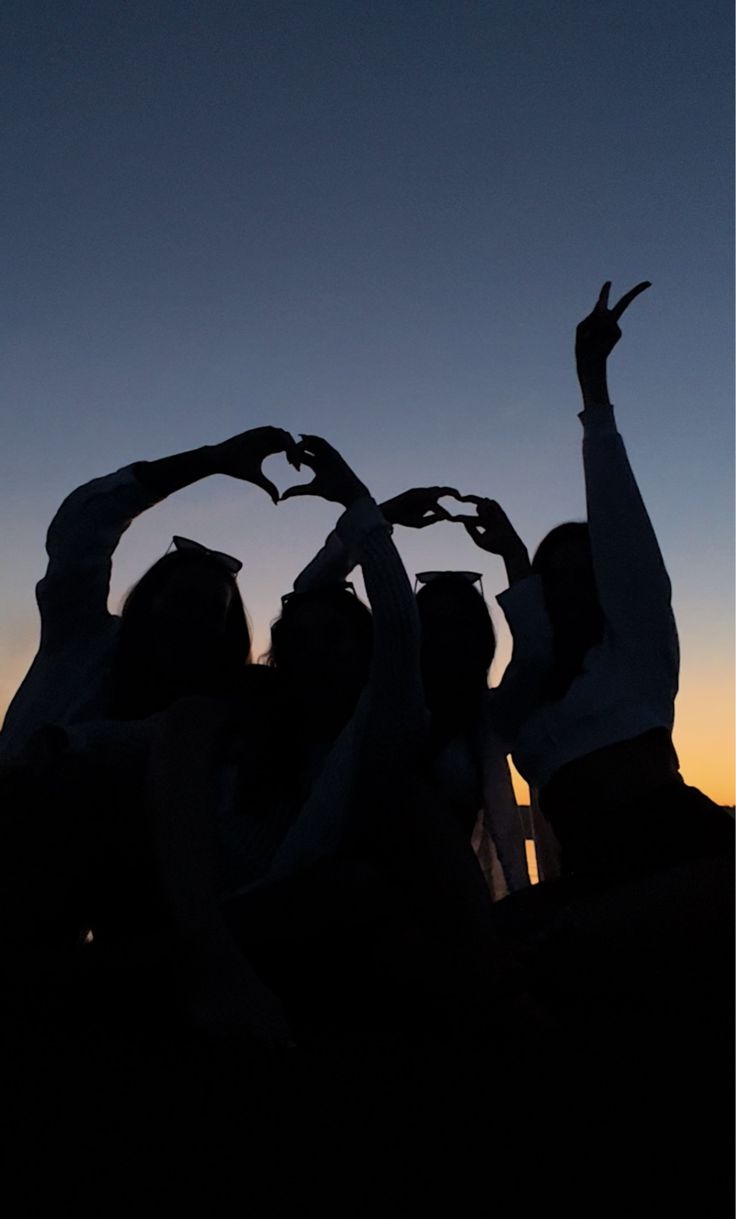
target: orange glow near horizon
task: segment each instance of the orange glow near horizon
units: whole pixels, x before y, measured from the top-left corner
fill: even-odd
[[[697,668],[683,665],[683,679],[677,703],[674,738],[683,777],[688,784],[699,788],[718,804],[732,806],[735,802],[735,775],[734,742],[735,722],[732,674],[726,666],[715,663],[701,663]],[[35,641],[25,647],[3,649],[0,655],[2,666],[0,673],[0,717],[4,717],[5,712],[33,657],[36,645]],[[529,804],[529,788],[512,766],[510,770],[518,803]],[[254,642],[254,655],[259,656],[267,644],[257,638]]]

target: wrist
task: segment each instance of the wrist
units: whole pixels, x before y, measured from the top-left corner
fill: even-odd
[[[220,451],[221,445],[216,445],[212,446],[206,445],[196,451],[200,456],[203,468],[207,474],[218,474],[225,473],[224,465]]]
[[[356,501],[367,497],[370,498],[370,493],[366,486],[357,480],[354,484],[347,488],[340,501],[346,509],[350,508]]]
[[[607,372],[605,362],[602,367],[598,366],[592,367],[578,365],[577,372],[579,384],[583,400],[585,406],[602,404],[606,405],[610,404],[607,382]]]
[[[216,451],[206,446],[152,461],[143,461],[134,464],[133,471],[138,481],[147,489],[162,498],[211,474],[220,472],[213,461],[212,454]]]
[[[512,548],[508,549],[504,556],[504,560],[509,584],[515,583],[526,578],[531,570],[531,566],[527,548],[520,542]]]

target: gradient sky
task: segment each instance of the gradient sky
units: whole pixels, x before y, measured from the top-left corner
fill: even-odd
[[[0,11],[0,89],[3,111],[3,374],[0,571],[0,714],[34,653],[39,629],[32,588],[44,569],[44,532],[61,499],[76,485],[137,459],[159,457],[265,423],[326,435],[381,499],[412,485],[447,483],[500,499],[531,548],[554,523],[584,514],[573,330],[609,277],[614,297],[645,277],[654,285],[627,313],[609,376],[618,419],[672,577],[684,659],[675,737],[685,776],[721,802],[733,802],[733,587],[732,8],[723,0],[487,0],[254,0],[4,1]],[[255,488],[217,477],[181,493],[133,524],[116,557],[111,606],[179,532],[243,557],[241,585],[262,649],[281,594],[317,548],[337,517],[334,505],[303,499],[276,508]],[[395,531],[408,569],[466,567],[481,569],[489,599],[504,586],[500,563],[476,549],[460,527],[446,524],[421,532]],[[294,477],[277,458],[266,468],[282,488]],[[498,611],[499,676],[509,651]]]

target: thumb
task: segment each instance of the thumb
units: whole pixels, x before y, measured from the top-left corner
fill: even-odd
[[[274,504],[279,503],[279,493],[277,488],[264,474],[259,474],[252,477],[251,482],[265,491],[269,496]]]
[[[294,497],[309,495],[315,495],[320,493],[315,488],[314,482],[310,483],[296,485],[286,489],[280,496],[281,502]]]

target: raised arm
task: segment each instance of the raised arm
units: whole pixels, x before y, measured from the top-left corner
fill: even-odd
[[[334,531],[350,567],[360,564],[373,614],[373,651],[369,678],[352,718],[334,744],[318,780],[275,860],[276,873],[292,872],[335,850],[345,836],[358,764],[386,765],[405,758],[425,729],[426,717],[419,665],[419,626],[415,601],[406,572],[391,539],[391,529],[366,488],[334,449],[318,437],[306,436],[301,447],[301,459],[316,472],[312,483],[285,491],[282,500],[301,495],[319,495],[346,507]]]
[[[458,494],[453,488],[436,486],[425,488],[413,488],[381,503],[380,508],[383,522],[392,525],[398,524],[414,528],[424,528],[438,521],[449,519],[448,514],[438,502],[439,497],[452,494],[458,499]],[[352,570],[360,561],[358,554],[347,547],[335,529],[328,537],[323,547],[297,578],[293,589],[298,592],[306,592],[347,578]]]
[[[113,554],[124,532],[138,515],[174,492],[214,473],[228,474],[260,486],[277,502],[278,492],[260,471],[264,457],[282,451],[293,455],[294,443],[288,433],[276,428],[267,427],[250,430],[216,446],[207,446],[154,461],[140,461],[76,489],[62,504],[49,527],[46,544],[49,560],[47,570],[36,589],[41,618],[43,647],[57,648],[90,633],[106,616]]]
[[[504,563],[508,582],[510,586],[528,577],[531,569],[527,549],[502,507],[497,501],[471,494],[455,496],[459,501],[474,504],[477,514],[447,514],[446,519],[463,524],[468,534],[479,548],[488,553],[501,557]]]
[[[405,717],[410,703],[412,719],[424,708],[419,671],[419,625],[414,596],[405,569],[391,538],[391,526],[365,486],[333,448],[320,437],[304,436],[300,448],[300,459],[316,472],[312,483],[291,488],[282,495],[282,500],[301,495],[316,495],[343,504],[346,510],[336,526],[335,534],[341,543],[348,570],[360,563],[373,613],[374,640],[373,656],[366,700],[371,709],[370,716],[392,724]]]
[[[532,575],[527,548],[502,507],[497,501],[471,494],[455,496],[458,500],[475,506],[475,515],[460,513],[448,515],[447,519],[463,524],[466,531],[480,549],[503,560],[509,587],[496,598],[506,617],[513,638],[513,653],[500,684],[489,693],[490,721],[496,734],[509,748],[520,725],[539,700],[544,676],[549,671],[553,657],[551,626],[546,612],[540,579]]]
[[[594,310],[577,326],[575,350],[577,370],[584,406],[580,416],[584,429],[583,452],[588,520],[597,592],[609,629],[621,639],[645,642],[653,634],[676,650],[676,631],[671,606],[671,587],[657,539],[634,476],[621,437],[617,430],[607,384],[607,359],[621,335],[618,322],[626,307],[650,285],[644,281],[625,294],[613,308],[608,305],[610,283],[604,284]]]

